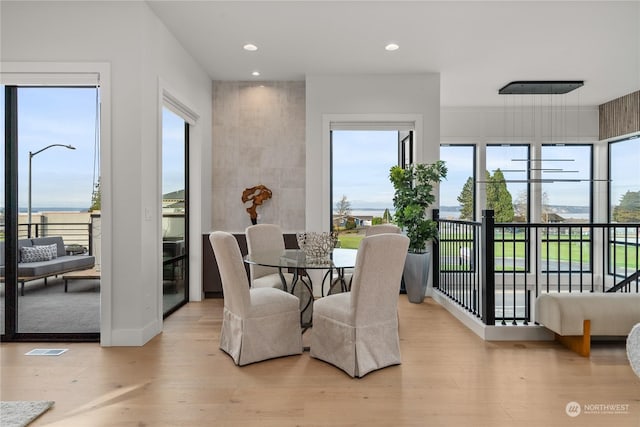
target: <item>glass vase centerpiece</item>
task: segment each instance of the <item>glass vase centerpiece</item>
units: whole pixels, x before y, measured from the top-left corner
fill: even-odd
[[[300,232],[296,234],[298,245],[305,254],[306,257],[315,260],[325,260],[329,259],[333,249],[336,245],[338,241],[337,232]]]

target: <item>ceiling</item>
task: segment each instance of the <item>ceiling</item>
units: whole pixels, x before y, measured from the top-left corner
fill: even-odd
[[[301,1],[192,1],[146,0],[150,7],[187,50],[214,80],[304,80],[307,74],[394,74],[441,73],[441,105],[454,107],[503,106],[507,95],[498,95],[498,89],[513,80],[584,80],[584,85],[567,97],[566,103],[585,106],[596,105],[640,89],[640,0],[616,2],[606,1],[496,1]],[[241,46],[252,42],[260,48],[254,52],[246,52]],[[394,41],[401,48],[389,53],[383,46]],[[255,70],[260,70],[260,77],[250,75]]]

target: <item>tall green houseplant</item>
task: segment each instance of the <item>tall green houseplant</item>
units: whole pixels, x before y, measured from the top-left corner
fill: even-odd
[[[428,217],[427,210],[435,201],[434,186],[447,176],[447,169],[444,161],[439,160],[432,164],[416,164],[403,168],[399,166],[393,166],[390,170],[390,180],[394,187],[395,192],[393,202],[395,209],[394,219],[396,224],[405,230],[410,242],[409,251],[416,253],[424,252],[428,241],[438,237],[437,223]]]

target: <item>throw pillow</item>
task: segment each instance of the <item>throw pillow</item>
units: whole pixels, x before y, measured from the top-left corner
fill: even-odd
[[[46,248],[50,251],[51,257],[50,259],[56,259],[57,257],[57,244],[53,243],[55,244],[43,245],[35,245],[35,247],[41,247]]]
[[[30,247],[21,247],[21,259],[23,263],[36,262],[43,261],[47,261],[52,259],[51,250],[46,246],[34,246]]]

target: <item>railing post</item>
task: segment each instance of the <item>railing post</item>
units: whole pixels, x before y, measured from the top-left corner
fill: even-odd
[[[92,216],[90,221],[87,225],[88,229],[88,253],[89,255],[93,255],[93,218]]]
[[[439,238],[435,238],[432,245],[433,260],[432,264],[433,266],[433,288],[438,290],[439,286],[440,266],[440,251]],[[439,213],[439,209],[432,209],[432,218],[436,223],[438,230],[438,237],[440,232]]]
[[[531,290],[529,289],[525,291],[525,318],[523,323],[524,325],[528,325],[528,324],[531,319]],[[515,306],[514,309],[515,311]]]
[[[495,325],[495,281],[494,228],[495,222],[493,210],[482,210],[481,245],[481,252],[484,256],[482,272],[482,299],[481,303],[482,307],[482,320],[485,325]]]

